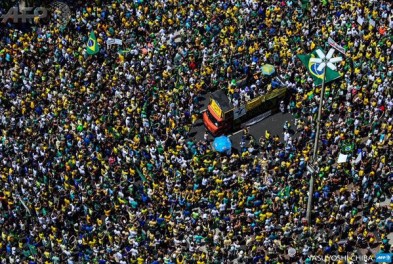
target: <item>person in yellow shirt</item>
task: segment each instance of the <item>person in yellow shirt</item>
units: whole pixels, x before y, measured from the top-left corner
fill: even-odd
[[[267,59],[269,59],[271,55],[271,52],[267,51],[266,50],[265,57]]]
[[[316,46],[317,45],[313,42],[315,41],[311,41],[310,46],[310,50],[314,50]]]

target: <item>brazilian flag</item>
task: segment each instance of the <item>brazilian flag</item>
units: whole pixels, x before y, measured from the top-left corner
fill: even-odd
[[[89,39],[87,43],[87,47],[86,50],[89,55],[93,55],[99,52],[100,48],[99,43],[98,45],[97,40],[93,31],[91,31],[90,34]]]
[[[354,143],[348,141],[346,142],[343,144],[342,143],[341,151],[346,154],[351,153],[354,151],[355,145]]]
[[[308,70],[312,77],[316,86],[321,86],[324,75],[323,77],[323,70],[318,70],[319,63],[314,63],[310,62],[310,58],[314,57],[318,58],[316,51],[318,49],[322,51],[322,50],[319,46],[315,49],[309,54],[298,54],[297,56]],[[328,66],[326,69],[326,77],[325,82],[327,83],[337,79],[341,77],[340,73],[331,69]]]

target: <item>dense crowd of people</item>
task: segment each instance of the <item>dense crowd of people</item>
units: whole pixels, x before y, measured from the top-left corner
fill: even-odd
[[[315,263],[315,256],[375,256],[373,251],[391,252],[388,236],[392,231],[393,119],[392,79],[393,67],[393,7],[390,1],[319,0],[303,1],[170,0],[140,1],[117,0],[98,4],[88,1],[73,6],[70,21],[62,26],[55,22],[56,14],[48,20],[35,20],[26,26],[9,21],[0,27],[0,123],[1,131],[0,154],[0,258],[2,263],[306,263]],[[219,89],[228,89],[228,83],[260,71],[261,64],[271,63],[292,94],[285,109],[295,116],[296,122],[281,135],[272,135],[268,132],[259,140],[249,140],[246,132],[243,140],[251,146],[229,156],[218,154],[210,146],[209,137],[196,141],[190,134],[190,130],[200,116],[199,95]],[[318,46],[326,50],[329,36],[345,48],[344,61],[337,66],[342,77],[327,85],[322,112],[321,145],[317,162],[312,162],[312,145],[315,137],[320,88],[315,86],[311,76],[295,55],[309,53]],[[305,221],[309,175],[306,166],[313,163],[317,172],[313,200],[312,224]],[[101,48],[99,54],[89,55],[85,49],[90,31],[94,31]],[[245,95],[262,88],[256,79],[241,91],[236,87],[229,93]],[[106,47],[107,38],[121,38],[123,46]],[[339,153],[348,155],[348,162],[337,163]],[[343,257],[335,262],[345,263]]]

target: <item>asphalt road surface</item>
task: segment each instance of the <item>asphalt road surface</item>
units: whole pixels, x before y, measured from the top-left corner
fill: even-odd
[[[289,121],[294,128],[294,118],[291,114],[287,113],[283,113],[279,112],[249,127],[249,131],[252,136],[258,141],[261,136],[265,137],[265,131],[268,130],[272,136],[277,135],[283,140],[283,126],[285,121]],[[242,130],[238,131],[234,131],[229,135],[232,141],[234,148],[239,149],[239,147],[242,135]]]

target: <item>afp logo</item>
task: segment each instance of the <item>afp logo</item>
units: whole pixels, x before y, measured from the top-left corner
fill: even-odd
[[[1,20],[0,21],[2,23],[6,23],[10,21],[14,23],[19,23],[17,22],[25,23],[34,21],[34,19],[43,19],[47,17],[49,12],[52,19],[51,21],[55,20],[59,26],[60,25],[65,26],[70,21],[71,17],[71,13],[70,9],[68,5],[64,3],[59,1],[55,1],[50,5],[49,9],[46,7],[28,7],[24,5],[25,3],[23,2],[10,8],[6,14],[0,16]]]
[[[310,59],[308,64],[309,72],[316,77],[320,79],[324,78],[323,77],[324,70],[323,69],[319,71],[317,70],[319,69],[317,69],[320,64],[321,63],[311,62],[311,60]],[[313,54],[311,54],[311,58],[313,58],[316,56]]]
[[[392,263],[392,258],[393,254],[391,253],[377,253],[376,256],[375,262],[378,263]]]

